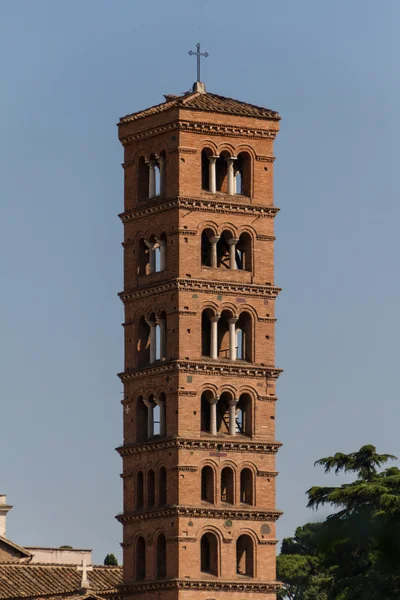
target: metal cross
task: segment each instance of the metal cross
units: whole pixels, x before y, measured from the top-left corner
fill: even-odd
[[[208,53],[207,52],[203,53],[200,52],[200,43],[197,43],[196,46],[197,50],[196,52],[192,51],[189,51],[189,55],[193,55],[197,56],[197,82],[201,82],[200,75],[200,64],[201,56],[208,57]]]
[[[82,560],[81,562],[81,566],[77,566],[77,571],[81,571],[82,573],[82,577],[81,586],[84,587],[88,587],[90,584],[87,575],[88,572],[93,571],[93,567],[89,566],[87,566],[86,561],[87,560]]]

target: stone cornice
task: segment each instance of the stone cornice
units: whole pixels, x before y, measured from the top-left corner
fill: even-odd
[[[123,457],[140,454],[146,452],[177,449],[178,450],[199,450],[242,453],[252,453],[274,455],[282,445],[279,441],[263,442],[259,442],[251,440],[236,439],[211,438],[207,439],[189,438],[180,438],[179,437],[161,440],[153,440],[144,442],[125,444],[115,449]]]
[[[120,220],[124,223],[167,211],[173,209],[184,209],[192,211],[231,214],[248,215],[260,217],[274,218],[279,211],[278,207],[265,206],[249,204],[244,204],[234,201],[232,196],[225,196],[219,200],[199,198],[177,197],[167,200],[144,204],[139,208],[129,210],[119,214]]]
[[[199,518],[227,520],[264,521],[275,522],[283,514],[281,511],[273,510],[256,510],[255,508],[247,510],[241,509],[229,508],[197,507],[174,506],[165,508],[138,510],[133,512],[120,514],[115,518],[122,523],[140,521],[144,519],[156,519],[164,517],[176,517]]]
[[[207,580],[175,579],[160,581],[138,582],[125,583],[118,586],[118,590],[124,594],[142,594],[147,592],[170,589],[195,590],[202,591],[231,592],[249,593],[276,594],[281,587],[281,584],[275,581],[271,582],[257,582],[252,579],[248,579],[240,581],[225,581],[218,578]]]
[[[262,298],[275,299],[281,291],[281,288],[269,285],[230,282],[228,281],[224,282],[220,280],[181,278],[176,278],[162,282],[158,282],[146,287],[123,291],[118,294],[122,302],[126,304],[141,298],[145,298],[173,291],[199,293],[203,292],[208,293],[221,294],[227,296],[246,296]]]
[[[167,361],[151,365],[146,368],[127,370],[117,375],[123,383],[138,379],[148,378],[147,377],[172,371],[179,371],[192,374],[199,374],[213,376],[217,376],[249,378],[256,378],[277,379],[283,370],[272,366],[257,365],[253,363],[237,362],[218,362],[210,360],[177,360]]]
[[[175,130],[216,136],[231,137],[249,139],[269,139],[274,140],[278,132],[274,129],[268,129],[240,126],[228,125],[226,124],[222,125],[205,121],[201,122],[182,120],[154,127],[135,133],[120,138],[121,144],[126,147],[138,140],[142,140]],[[261,157],[261,161],[265,158],[272,159],[267,162],[272,162],[274,157]]]

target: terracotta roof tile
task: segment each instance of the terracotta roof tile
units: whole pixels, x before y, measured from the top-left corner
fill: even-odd
[[[61,597],[65,595],[79,595],[81,584],[81,573],[77,571],[77,565],[20,564],[12,563],[1,563],[0,568],[0,599],[25,598],[40,598]],[[93,571],[87,572],[91,588],[88,594],[101,595],[114,589],[122,580],[122,567],[93,566]]]
[[[236,116],[255,117],[253,118],[280,120],[279,114],[275,111],[244,102],[210,93],[193,92],[171,99],[169,99],[165,102],[126,116],[120,119],[120,124],[131,122],[142,118],[163,112],[175,107],[199,111],[215,113],[230,114]]]

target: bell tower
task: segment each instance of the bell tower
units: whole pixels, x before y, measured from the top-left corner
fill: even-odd
[[[124,439],[118,451],[123,461],[123,513],[117,517],[123,526],[124,577],[120,597],[142,600],[236,600],[276,599],[275,559],[276,547],[275,523],[280,514],[275,505],[275,456],[280,445],[275,439],[276,380],[281,371],[275,366],[275,300],[279,291],[274,282],[274,218],[278,211],[273,202],[273,144],[281,120],[277,112],[207,92],[203,83],[198,82],[183,96],[167,95],[163,103],[121,118],[118,136],[124,148],[124,212],[120,215],[124,228],[124,290],[119,294],[124,306],[125,365],[119,376],[124,386]]]

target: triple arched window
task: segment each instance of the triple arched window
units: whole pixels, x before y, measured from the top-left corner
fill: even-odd
[[[253,329],[251,314],[245,311],[241,312],[239,317],[235,316],[231,310],[223,310],[221,314],[216,314],[210,309],[205,309],[202,313],[202,355],[216,360],[220,359],[241,360],[252,362],[252,347],[253,349],[252,334]]]
[[[211,465],[204,465],[201,471],[201,486],[200,495],[201,501],[210,504],[217,504],[216,500],[217,488],[219,496],[219,503],[232,505],[239,504],[246,504],[251,506],[255,504],[254,473],[249,467],[242,468],[239,472],[228,466],[224,466],[220,472],[218,486],[216,484],[216,473]]]
[[[212,229],[207,228],[202,232],[201,245],[201,265],[215,268],[217,267],[235,270],[236,269],[241,270],[252,271],[252,238],[248,232],[244,232],[237,238],[228,230],[224,230],[220,235],[216,235]]]
[[[224,391],[219,397],[212,390],[205,390],[201,396],[201,407],[200,424],[202,432],[209,433],[213,435],[224,434],[236,435],[238,434],[250,436],[252,433],[252,399],[250,395],[246,393],[241,394],[238,399],[229,391]]]
[[[137,510],[141,510],[145,508],[154,508],[156,505],[161,507],[167,505],[167,475],[166,468],[162,466],[159,468],[157,474],[153,469],[149,469],[146,474],[141,470],[136,473],[135,484],[135,506]]]
[[[226,151],[216,154],[209,148],[203,148],[201,158],[201,179],[202,189],[214,193],[220,192],[230,195],[243,195],[249,197],[251,196],[251,172],[252,164],[249,152],[242,152],[235,156]]]

